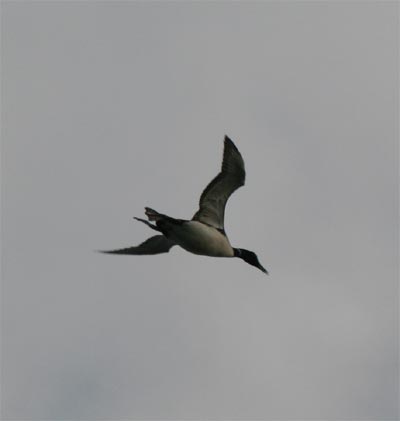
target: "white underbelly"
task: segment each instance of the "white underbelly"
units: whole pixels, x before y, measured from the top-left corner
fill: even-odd
[[[175,227],[170,231],[168,236],[180,246],[191,253],[219,257],[233,257],[234,253],[227,237],[214,228],[196,221],[191,221]]]

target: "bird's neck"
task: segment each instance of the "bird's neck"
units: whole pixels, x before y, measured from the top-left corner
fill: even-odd
[[[234,253],[234,257],[237,257],[242,258],[242,250],[239,248],[233,248]]]

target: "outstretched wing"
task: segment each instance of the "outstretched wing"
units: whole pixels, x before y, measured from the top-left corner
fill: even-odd
[[[219,229],[224,229],[224,213],[227,200],[235,190],[244,185],[245,181],[245,171],[243,158],[237,148],[229,137],[225,135],[223,158],[221,172],[211,181],[203,192],[200,198],[199,209],[193,217],[193,219],[207,224]]]
[[[163,235],[157,235],[152,237],[151,237],[139,245],[132,247],[113,250],[105,251],[100,251],[103,253],[113,254],[132,255],[152,255],[157,254],[166,253],[176,244],[167,238]]]

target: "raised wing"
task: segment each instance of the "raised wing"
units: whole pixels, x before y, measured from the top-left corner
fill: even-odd
[[[113,250],[105,251],[100,252],[110,254],[133,255],[152,255],[157,254],[166,253],[176,244],[170,240],[163,235],[157,235],[152,237],[151,237],[139,245],[132,247]]]
[[[208,185],[201,195],[199,205],[199,209],[193,217],[193,219],[210,225],[218,229],[224,229],[224,214],[226,203],[230,196],[235,190],[244,185],[245,181],[245,171],[243,158],[237,148],[229,137],[225,135],[223,158],[221,171]]]

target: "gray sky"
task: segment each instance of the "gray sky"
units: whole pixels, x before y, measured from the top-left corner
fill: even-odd
[[[9,2],[3,2],[2,75],[3,88],[2,185],[2,415],[4,420],[113,419],[349,419],[380,420],[397,419],[398,364],[397,317],[398,298],[397,271],[398,2],[224,2],[214,3],[146,2]],[[197,209],[198,195],[219,169],[224,135],[232,137],[246,162],[247,184],[229,200],[225,227],[233,245],[254,250],[271,274],[269,278],[238,259],[217,259],[195,256],[176,248],[169,254],[149,258],[99,255],[92,250],[136,245],[153,233],[135,220],[147,205],[175,217],[190,218]]]

